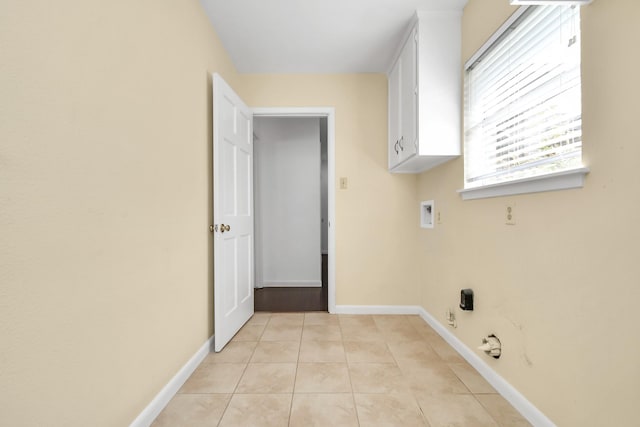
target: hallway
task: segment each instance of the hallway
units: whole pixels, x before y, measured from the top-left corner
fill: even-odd
[[[277,287],[256,289],[254,305],[256,312],[302,312],[317,311],[328,312],[328,255],[322,255],[322,287]]]

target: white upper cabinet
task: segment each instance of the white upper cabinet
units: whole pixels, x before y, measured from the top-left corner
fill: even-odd
[[[417,32],[414,31],[406,41],[388,77],[389,85],[389,168],[392,169],[417,154]]]
[[[394,65],[388,76],[388,101],[389,105],[388,128],[389,133],[388,156],[390,169],[401,162],[401,156],[400,141],[402,133],[401,126],[401,101],[400,90],[401,64],[400,58]]]
[[[460,156],[461,136],[461,11],[418,11],[412,27],[389,73],[389,168],[391,172],[404,173],[418,173]]]
[[[417,72],[417,33],[413,32],[409,37],[401,53],[400,59],[402,64],[400,81],[401,103],[400,109],[401,113],[401,127],[400,146],[403,161],[414,156],[417,152],[417,139],[418,135],[417,128],[418,101],[417,92],[418,87]]]

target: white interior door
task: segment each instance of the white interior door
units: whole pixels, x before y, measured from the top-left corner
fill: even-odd
[[[219,352],[253,314],[254,310],[253,183],[253,149],[252,112],[233,90],[217,73],[213,75],[213,163],[214,265],[214,343],[215,351]]]

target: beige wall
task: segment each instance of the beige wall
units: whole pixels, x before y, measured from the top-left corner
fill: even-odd
[[[14,425],[125,425],[131,422],[212,333],[211,244],[207,228],[211,214],[211,119],[210,72],[217,71],[253,106],[330,106],[336,109],[336,177],[347,176],[350,189],[337,191],[337,304],[412,304],[417,298],[414,225],[418,214],[415,202],[417,176],[386,173],[386,78],[382,75],[302,76],[238,76],[196,0],[161,2],[113,2],[3,3],[0,15],[0,39],[4,40],[0,79],[1,202],[0,279],[0,338],[3,344],[0,396],[0,423]]]
[[[455,307],[462,286],[476,290],[477,310],[458,314],[457,336],[473,349],[485,333],[498,333],[506,348],[502,359],[486,361],[559,425],[629,425],[638,396],[640,350],[633,304],[640,298],[638,252],[640,199],[633,162],[639,157],[638,132],[634,124],[639,87],[629,82],[640,65],[635,49],[640,41],[634,20],[640,10],[634,0],[597,0],[583,10],[584,158],[591,170],[585,189],[465,202],[454,191],[462,186],[462,158],[421,175],[390,175],[386,169],[386,78],[381,75],[237,75],[196,0],[155,2],[97,1],[25,2],[10,0],[0,5],[0,38],[3,42],[0,64],[0,309],[0,425],[127,425],[212,333],[210,238],[207,231],[210,215],[211,72],[218,70],[252,107],[313,106],[336,107],[336,211],[337,303],[343,305],[411,305],[417,300],[439,320],[447,307]],[[468,58],[513,10],[505,0],[471,0],[464,13],[464,59]],[[418,201],[434,198],[443,221],[432,230],[418,229]],[[514,205],[517,226],[504,226],[505,204]],[[337,179],[348,177],[349,189],[338,190]]]
[[[583,189],[462,202],[456,191],[463,186],[463,162],[462,158],[419,176],[419,199],[434,199],[443,221],[434,230],[420,231],[421,298],[424,307],[444,323],[443,312],[458,305],[460,288],[474,288],[477,308],[471,313],[458,312],[458,328],[451,331],[472,349],[479,345],[483,334],[496,333],[504,345],[503,358],[484,360],[559,426],[635,425],[640,380],[637,302],[640,298],[639,223],[640,196],[637,161],[640,156],[637,101],[640,91],[634,81],[640,64],[637,47],[640,42],[637,21],[640,4],[634,0],[597,0],[582,9],[583,53],[583,115],[584,163],[591,169]],[[463,60],[468,58],[514,10],[505,0],[470,0],[463,14]],[[514,206],[516,226],[504,225],[506,204]]]
[[[94,426],[128,425],[212,333],[212,301],[209,257],[211,93],[210,73],[217,70],[233,85],[238,78],[197,0],[137,1],[33,1],[3,0],[0,9],[0,308],[0,424],[13,426],[40,425]]]
[[[412,225],[417,223],[419,210],[414,204],[417,181],[416,175],[392,175],[387,172],[387,82],[385,74],[355,74],[351,75],[243,75],[241,89],[237,90],[251,107],[335,107],[335,124],[336,180],[332,184],[336,189],[336,301],[337,305],[411,305],[417,297],[415,258],[415,231]],[[339,177],[348,177],[348,190],[339,190]]]

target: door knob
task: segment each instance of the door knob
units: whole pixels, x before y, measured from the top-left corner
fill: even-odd
[[[223,233],[226,231],[230,231],[230,229],[231,229],[229,225],[221,224],[220,227],[220,232]]]
[[[217,227],[214,227],[214,225],[210,225],[209,228],[210,232],[213,232],[217,230]]]

